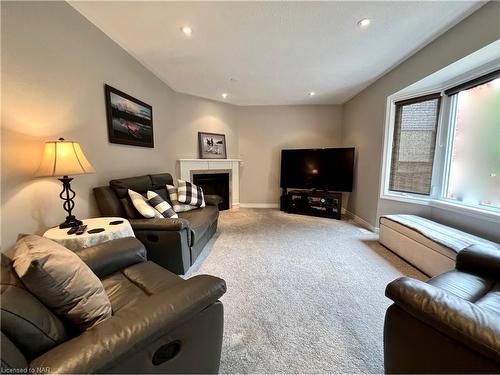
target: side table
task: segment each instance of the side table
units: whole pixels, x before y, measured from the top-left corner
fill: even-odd
[[[69,228],[61,229],[58,227],[54,227],[46,231],[43,236],[52,240],[62,245],[71,250],[75,250],[92,246],[118,238],[129,237],[135,237],[134,233],[130,224],[126,219],[118,217],[101,217],[97,218],[92,218],[83,220],[83,224],[87,226],[85,233],[78,235],[75,234],[67,235]],[[97,229],[100,228],[105,229],[97,233],[88,233],[93,229]],[[114,221],[122,221],[122,223],[114,225],[110,224]]]

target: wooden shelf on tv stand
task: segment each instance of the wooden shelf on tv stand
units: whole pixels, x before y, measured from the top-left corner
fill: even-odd
[[[307,215],[333,218],[341,220],[342,193],[338,192],[334,192],[314,190],[285,190],[281,202],[281,210],[289,213],[293,213]]]

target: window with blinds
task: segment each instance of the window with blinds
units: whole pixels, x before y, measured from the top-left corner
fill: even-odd
[[[430,195],[435,148],[437,127],[441,100],[440,93],[394,103],[396,107],[390,173],[389,190],[394,191],[426,195]]]

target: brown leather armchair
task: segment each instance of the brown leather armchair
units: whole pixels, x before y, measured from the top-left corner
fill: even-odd
[[[432,278],[427,283],[404,277],[391,282],[387,287],[386,295],[395,302],[386,311],[384,333],[385,373],[500,373],[500,250],[476,245],[472,245],[458,254],[455,269]]]
[[[63,320],[38,301],[24,286],[13,270],[9,259],[2,253],[1,288],[1,359],[2,373],[93,373],[98,372],[121,373],[217,373],[219,367],[223,328],[223,305],[218,299],[225,293],[226,286],[223,280],[207,275],[196,276],[186,280],[147,260],[144,246],[134,238],[123,238],[76,252],[101,280],[113,306],[113,317],[82,333]]]

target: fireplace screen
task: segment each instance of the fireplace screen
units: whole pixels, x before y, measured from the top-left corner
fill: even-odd
[[[229,181],[229,173],[201,173],[197,174],[193,174],[193,183],[198,186],[202,187],[203,191],[205,195],[217,195],[221,197],[222,201],[219,205],[219,210],[226,210],[230,208]]]

